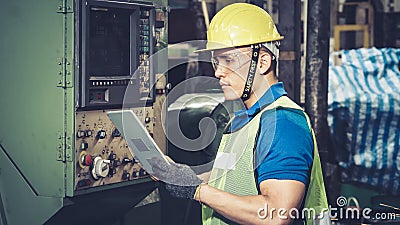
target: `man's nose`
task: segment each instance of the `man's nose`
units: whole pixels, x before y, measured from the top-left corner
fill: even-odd
[[[220,79],[220,78],[225,76],[226,72],[226,68],[225,68],[222,66],[217,66],[214,74],[216,78]]]

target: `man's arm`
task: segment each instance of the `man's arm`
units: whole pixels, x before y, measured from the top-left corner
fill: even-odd
[[[203,182],[207,183],[209,180],[211,173],[211,171],[209,171],[198,175],[198,176],[202,181],[203,179]]]
[[[289,210],[298,209],[301,205],[305,191],[305,185],[301,182],[293,180],[280,180],[270,179],[261,182],[260,187],[261,195],[251,196],[239,196],[217,189],[205,184],[202,184],[198,194],[195,196],[197,201],[200,201],[212,208],[220,214],[231,220],[241,224],[276,224],[283,225],[290,224],[292,221],[289,215]]]

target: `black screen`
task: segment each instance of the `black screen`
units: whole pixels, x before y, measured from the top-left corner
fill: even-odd
[[[90,17],[89,36],[89,59],[88,57],[89,65],[88,71],[90,76],[130,76],[130,48],[131,50],[130,41],[130,17],[134,10],[131,9],[90,6],[89,11]]]

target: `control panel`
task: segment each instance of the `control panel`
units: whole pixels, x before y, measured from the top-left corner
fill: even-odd
[[[154,103],[155,91],[151,86],[155,82],[154,64],[150,56],[154,53],[155,39],[155,16],[156,10],[154,6],[150,5],[135,3],[127,3],[123,1],[89,0],[81,1],[82,14],[79,19],[80,23],[80,48],[79,62],[81,65],[79,72],[79,84],[80,88],[79,103],[79,107],[86,110],[107,109],[120,108],[124,104],[128,104],[132,107],[140,106],[144,105],[149,106]],[[131,89],[129,97],[125,96],[127,88]]]
[[[150,15],[151,15],[149,10],[142,9],[140,12],[140,37],[139,60],[139,91],[141,100],[147,100],[147,98],[150,98],[152,93],[150,92],[151,88],[150,71],[151,67],[150,66],[150,62],[149,58],[152,53],[151,50],[152,43],[151,24],[151,19]]]
[[[149,176],[145,170],[141,167],[139,162],[135,160],[134,156],[127,145],[122,132],[115,128],[115,127],[106,114],[107,110],[96,110],[92,111],[81,111],[76,113],[76,159],[75,190],[76,190],[122,182],[130,181],[136,179],[140,179]],[[152,107],[142,107],[132,109],[141,120],[151,136],[154,128],[154,111]]]

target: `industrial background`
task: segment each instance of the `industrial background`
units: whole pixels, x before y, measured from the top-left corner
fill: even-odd
[[[348,207],[369,208],[395,216],[390,218],[349,220],[333,218],[333,224],[400,224],[400,0],[253,0],[247,1],[213,0],[40,0],[36,1],[1,1],[0,13],[0,225],[73,225],[117,225],[140,224],[152,225],[201,224],[200,206],[197,202],[172,198],[160,183],[153,181],[132,154],[121,133],[107,117],[107,112],[124,108],[132,109],[163,152],[178,162],[194,166],[212,163],[221,134],[229,114],[235,107],[235,102],[224,102],[219,85],[212,82],[213,71],[209,62],[200,60],[210,56],[192,53],[200,44],[194,40],[205,40],[209,21],[222,7],[235,2],[247,2],[260,6],[271,14],[280,32],[285,38],[281,45],[279,63],[279,79],[283,81],[290,97],[303,107],[310,116],[317,136],[329,201],[332,206],[337,206],[337,197],[344,196],[348,201]],[[193,139],[199,137],[198,122],[205,117],[210,117],[217,125],[217,135],[203,151],[191,152],[185,151],[167,140],[161,118],[163,113],[167,113],[166,132],[173,129],[173,124],[168,124],[168,116],[179,114],[179,125],[186,137]],[[183,83],[185,92],[173,93]],[[184,81],[200,77],[199,83]],[[204,96],[213,96],[214,102]]]

